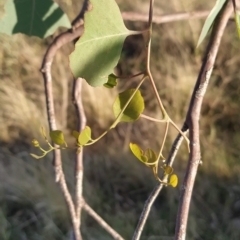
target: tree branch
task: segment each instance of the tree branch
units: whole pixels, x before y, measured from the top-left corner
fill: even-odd
[[[82,206],[84,210],[98,222],[98,224],[102,226],[115,240],[124,240],[117,232],[102,219],[88,204],[83,200],[83,204]]]
[[[166,15],[158,16],[153,16],[152,22],[156,24],[159,24],[171,22],[185,20],[196,19],[201,18],[205,18],[209,15],[210,11],[193,11],[195,12],[185,13],[178,13]],[[137,21],[148,22],[149,20],[149,16],[145,14],[138,13],[132,12],[122,12],[122,16],[124,20],[131,21]]]
[[[57,51],[65,44],[71,42],[82,34],[83,30],[83,26],[79,25],[77,28],[73,28],[57,36],[49,46],[44,56],[42,64],[41,71],[43,75],[44,80],[46,103],[47,111],[49,126],[50,131],[57,129],[55,116],[54,103],[52,82],[51,67],[52,63]],[[80,221],[76,214],[74,204],[70,193],[68,189],[62,167],[61,153],[59,149],[55,149],[53,153],[53,162],[55,173],[55,178],[56,182],[59,182],[60,187],[62,191],[69,210],[73,227],[74,232],[75,240],[81,240],[82,238],[80,233],[80,229],[79,227]]]
[[[80,153],[76,153],[75,160],[75,205],[76,217],[79,221],[78,225],[81,226],[81,217],[82,199],[83,185],[82,187],[83,177],[83,147]],[[78,78],[74,80],[73,91],[73,102],[75,106],[78,122],[78,127],[77,125],[78,133],[82,131],[86,125],[86,118],[82,101],[82,84],[83,80],[82,78]]]
[[[175,240],[184,240],[186,236],[187,223],[190,205],[194,183],[197,172],[198,166],[201,160],[200,146],[199,131],[199,122],[202,103],[211,75],[219,48],[222,37],[226,26],[231,14],[233,10],[232,6],[231,1],[228,0],[223,7],[217,18],[214,23],[211,35],[200,72],[193,92],[188,112],[187,114],[186,123],[189,128],[190,152],[186,173],[183,184],[181,189],[179,206],[176,224],[175,235]]]
[[[211,73],[216,57],[222,35],[225,28],[227,22],[230,16],[232,11],[231,6],[228,4],[226,8],[224,8],[223,17],[220,17],[220,21],[219,19],[214,26],[209,43],[201,69],[200,73],[193,92],[191,101],[186,119],[184,124],[182,128],[182,133],[187,134],[189,127],[189,119],[191,115],[188,114],[192,111],[193,104],[193,100],[201,98],[198,103],[200,107],[199,107],[198,112],[199,116],[203,97],[205,93]],[[148,217],[152,206],[155,200],[162,189],[164,184],[158,183],[156,187],[155,187],[145,203],[143,210],[139,219],[138,225],[134,233],[132,240],[139,240],[144,226]],[[166,164],[172,166],[177,153],[180,146],[183,140],[183,136],[179,133],[173,144],[170,151]],[[200,160],[199,158],[196,167],[196,171]],[[182,225],[180,222],[177,223],[178,227]],[[186,187],[183,191],[186,193]],[[181,216],[177,219],[181,220]],[[188,215],[188,209],[187,211],[187,217]],[[186,230],[186,224],[185,226],[185,232]],[[181,239],[180,237],[175,239]],[[191,143],[191,148],[193,145]]]

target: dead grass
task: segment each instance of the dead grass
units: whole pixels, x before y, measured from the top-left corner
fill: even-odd
[[[36,38],[29,38],[19,35],[12,37],[0,35],[0,141],[2,145],[0,151],[0,203],[0,238],[5,240],[20,239],[34,240],[47,239],[67,239],[70,227],[68,213],[60,193],[54,182],[51,167],[50,156],[39,162],[29,158],[29,143],[33,137],[39,138],[39,125],[47,126],[43,83],[39,70],[44,52],[52,38],[42,41]],[[239,227],[239,143],[240,118],[239,109],[240,92],[239,81],[239,42],[236,36],[234,23],[230,22],[222,43],[217,61],[203,107],[201,122],[201,137],[203,164],[200,168],[195,188],[189,224],[189,239],[240,239]],[[121,124],[106,137],[94,146],[86,149],[85,164],[85,183],[84,194],[91,206],[118,230],[126,239],[130,239],[145,200],[155,183],[152,173],[128,153],[128,142],[133,141],[145,148],[152,147],[157,150],[161,141],[163,126],[140,120],[133,124]],[[163,103],[173,120],[181,127],[188,106],[192,89],[200,67],[204,44],[200,49],[194,50],[203,21],[196,20],[189,22],[183,22],[154,26],[152,69]],[[71,50],[72,46],[67,46],[58,53],[53,66],[54,92],[58,125],[66,134],[75,128],[75,115],[71,100],[71,89],[72,81],[66,56]],[[173,236],[179,189],[167,188],[158,198],[143,234],[143,239],[165,239],[164,236]],[[100,88],[94,89],[84,83],[84,102],[89,124],[93,130],[94,135],[98,135],[109,126],[113,118],[111,107],[118,91]],[[143,68],[144,55],[140,52],[143,46],[142,38],[135,37],[127,40],[117,72],[124,74],[135,73]],[[207,9],[211,7],[212,2],[183,0],[185,1],[170,1],[168,5],[160,1],[156,2],[157,6],[156,13],[161,13]],[[90,217],[84,215],[83,233],[86,239],[111,239]],[[149,86],[145,84],[142,90],[146,105],[146,113],[156,117],[162,117]],[[182,181],[187,158],[186,147],[182,146],[174,168]],[[141,1],[137,6],[134,1],[127,2],[119,0],[121,9],[147,12],[146,3]],[[72,189],[72,154],[64,152],[64,165]],[[167,140],[166,155],[172,141],[177,133],[172,128]],[[61,3],[73,19],[73,12],[70,13],[71,1],[66,0]],[[122,90],[136,84],[136,79],[133,83],[121,82],[118,89]],[[144,25],[128,23],[134,30],[139,27],[143,29]],[[19,147],[23,142],[28,146]]]

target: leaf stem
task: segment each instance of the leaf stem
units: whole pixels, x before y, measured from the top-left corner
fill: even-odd
[[[134,74],[130,76],[116,76],[118,80],[119,79],[131,79],[138,76],[146,74],[143,72],[139,72],[141,73]]]
[[[170,119],[171,124],[172,124],[177,131],[181,134],[186,141],[187,142],[188,152],[190,152],[190,141],[189,140],[179,127]]]
[[[162,120],[154,118],[146,115],[144,114],[142,114],[139,116],[143,118],[151,121],[163,123],[167,121],[166,119],[160,119]]]
[[[85,146],[88,146],[93,144],[97,142],[98,141],[108,133],[111,129],[115,128],[117,124],[118,124],[123,113],[126,109],[129,104],[140,87],[144,81],[146,79],[147,75],[144,75],[140,82],[131,96],[126,103],[117,117],[110,127],[105,131],[97,138],[86,144]]]

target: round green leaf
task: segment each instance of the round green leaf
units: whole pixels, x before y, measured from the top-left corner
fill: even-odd
[[[86,126],[80,134],[78,138],[78,141],[79,145],[83,145],[82,146],[89,142],[91,139],[91,128],[87,126]]]
[[[50,137],[55,144],[60,145],[64,144],[65,142],[63,132],[59,130],[55,130],[50,132]]]
[[[108,76],[108,80],[107,83],[104,84],[104,87],[109,88],[115,88],[113,87],[117,86],[117,76],[113,75],[115,74],[111,74]]]
[[[144,109],[144,101],[140,91],[138,90],[135,94],[130,102],[122,114],[120,121],[125,122],[132,122],[137,120]],[[119,94],[114,103],[113,108],[114,116],[117,118],[120,113],[123,109],[130,98],[133,94],[135,90],[136,89],[129,89]]]
[[[170,176],[169,185],[173,186],[171,187],[176,187],[178,183],[178,178],[176,174],[174,174]]]
[[[129,145],[132,152],[135,156],[139,160],[144,163],[146,163],[148,159],[143,155],[143,150],[136,144],[130,143],[130,145]]]
[[[151,149],[147,149],[144,154],[145,157],[146,155],[147,161],[146,165],[150,166],[151,165],[155,165],[157,162],[158,161],[156,153]]]

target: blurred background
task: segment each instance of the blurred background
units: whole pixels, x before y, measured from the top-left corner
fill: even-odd
[[[71,229],[68,211],[58,186],[54,181],[51,154],[40,160],[30,158],[29,153],[38,153],[31,145],[31,139],[36,138],[45,146],[39,131],[41,125],[48,129],[46,113],[43,80],[39,71],[42,59],[47,47],[59,32],[44,40],[19,34],[11,36],[0,34],[0,192],[0,239],[5,240],[67,240]],[[240,96],[240,45],[234,21],[230,21],[225,32],[210,83],[203,103],[201,125],[202,164],[197,175],[190,212],[187,239],[208,240],[240,239],[240,112],[239,108]],[[152,172],[131,155],[128,146],[130,141],[137,143],[144,149],[150,147],[158,151],[163,135],[164,125],[141,120],[131,124],[121,124],[95,145],[85,148],[84,163],[84,196],[90,206],[126,239],[131,239],[145,201],[157,182],[154,178]],[[154,78],[165,107],[173,120],[181,127],[185,117],[193,87],[198,74],[207,40],[196,50],[197,41],[205,19],[195,19],[163,24],[153,26],[151,66]],[[175,172],[179,177],[179,186],[175,188],[165,188],[157,199],[150,214],[141,239],[147,240],[162,239],[166,240],[173,236],[179,195],[188,157],[186,144],[183,144],[174,163]],[[58,129],[63,131],[69,144],[74,143],[70,132],[76,128],[76,116],[71,99],[72,79],[68,66],[68,56],[74,47],[70,44],[61,49],[57,54],[53,64],[54,95]],[[92,128],[94,136],[99,136],[113,121],[112,105],[118,92],[136,85],[139,79],[121,81],[117,89],[98,88],[94,89],[84,84],[83,98],[88,125]],[[145,57],[143,39],[139,36],[128,37],[125,43],[121,58],[116,70],[119,75],[130,75],[143,70]],[[179,0],[168,1],[156,1],[154,10],[155,14],[167,14],[200,10],[210,10],[216,1]],[[112,239],[92,218],[83,212],[82,231],[84,239],[95,240],[108,240]],[[144,113],[161,119],[161,113],[153,96],[151,87],[145,82],[141,90],[145,100],[146,109]],[[121,11],[131,11],[148,14],[148,1],[138,0],[132,1],[118,0]],[[70,151],[63,151],[63,162],[69,187],[73,191],[73,173],[74,153]],[[60,0],[58,2],[72,21],[81,8],[82,1]],[[171,127],[163,154],[167,156],[172,143],[178,133]],[[146,23],[125,22],[129,29],[146,29]]]

